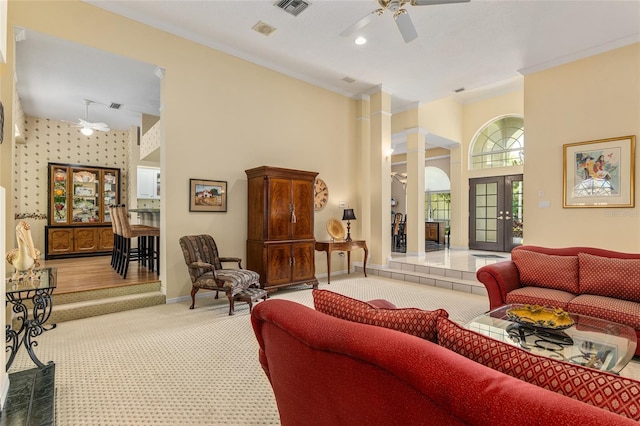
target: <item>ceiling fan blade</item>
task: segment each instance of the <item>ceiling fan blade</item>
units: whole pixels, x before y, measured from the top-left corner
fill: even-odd
[[[442,4],[457,3],[461,3],[468,2],[471,0],[411,0],[411,4],[414,6],[437,5]]]
[[[406,44],[410,42],[418,37],[418,35],[410,17],[408,13],[404,12],[399,14],[394,17],[397,26]]]
[[[381,16],[375,11],[374,11],[352,25],[340,33],[340,36],[347,37],[353,34],[359,30],[363,28],[369,24],[379,16]]]
[[[90,123],[90,126],[92,129],[106,132],[110,130],[106,123]]]

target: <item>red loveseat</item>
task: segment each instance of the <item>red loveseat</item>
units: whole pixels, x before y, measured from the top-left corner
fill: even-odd
[[[627,418],[515,378],[478,363],[428,340],[392,329],[340,319],[314,310],[291,301],[271,299],[257,305],[250,316],[259,345],[259,360],[272,385],[282,425],[486,425],[497,426],[558,424],[567,425],[631,425],[637,423]],[[439,331],[441,324],[454,323],[440,315],[436,320]],[[616,381],[618,376],[604,375],[605,379]],[[455,330],[448,334],[456,336]]]
[[[524,245],[515,248],[511,253],[511,260],[483,266],[476,273],[477,279],[486,287],[490,302],[490,309],[494,309],[506,304],[519,303],[558,307],[570,312],[605,319],[633,327],[640,341],[640,254],[625,253],[589,247],[550,248],[530,245]],[[640,345],[636,349],[636,355],[640,355]]]

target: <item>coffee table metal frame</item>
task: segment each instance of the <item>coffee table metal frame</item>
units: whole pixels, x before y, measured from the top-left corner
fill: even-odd
[[[634,329],[625,325],[598,318],[573,313],[569,314],[574,321],[574,325],[568,328],[560,330],[530,326],[512,321],[507,316],[507,310],[516,307],[520,307],[524,305],[505,305],[494,310],[481,315],[472,320],[466,325],[468,329],[513,345],[539,355],[570,362],[608,372],[619,373],[634,356],[637,344],[637,337]]]

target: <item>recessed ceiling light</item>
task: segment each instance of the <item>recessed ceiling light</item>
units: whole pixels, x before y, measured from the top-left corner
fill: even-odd
[[[355,44],[360,45],[362,45],[366,43],[367,41],[367,39],[361,36],[355,39]]]

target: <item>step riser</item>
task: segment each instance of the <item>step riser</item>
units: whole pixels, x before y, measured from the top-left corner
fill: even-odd
[[[367,268],[367,274],[370,276],[376,276],[420,284],[451,290],[487,296],[486,288],[479,282],[475,279],[475,273],[471,273],[467,271],[462,271],[440,268],[415,266],[418,268],[424,268],[429,269],[429,273],[413,271],[409,269],[387,269]],[[356,265],[354,270],[362,272],[362,267]],[[404,265],[410,267],[412,267],[416,265]]]
[[[160,291],[161,284],[160,281],[156,282],[126,286],[76,292],[72,293],[56,294],[54,289],[53,295],[52,295],[54,307],[66,304],[73,303],[104,299],[104,298],[121,296],[139,294]]]
[[[53,301],[51,314],[46,324],[52,324],[106,314],[141,308],[166,303],[166,297],[160,290],[160,282],[138,285],[66,294],[52,296]],[[24,304],[31,318],[33,310],[33,304],[31,300],[26,300]],[[14,330],[20,328],[21,322],[18,317],[14,317],[11,322]]]
[[[123,300],[112,301],[104,300],[98,303],[83,306],[75,307],[70,304],[57,306],[54,305],[52,312],[47,324],[52,324],[112,313],[153,306],[166,303],[166,296],[158,292],[154,292],[143,296],[138,295],[135,297]]]

